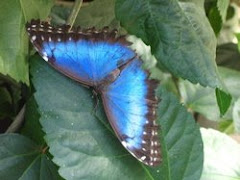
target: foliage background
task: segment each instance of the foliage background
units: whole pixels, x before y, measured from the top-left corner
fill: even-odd
[[[0,19],[1,24],[0,31],[0,128],[2,135],[0,135],[0,179],[66,179],[196,179],[240,179],[240,145],[230,137],[239,138],[240,126],[240,43],[239,2],[226,0],[148,0],[144,1],[136,0],[105,0],[83,1],[78,0],[75,4],[70,1],[32,0],[11,1],[1,0],[0,5],[1,14]],[[161,84],[156,91],[157,96],[162,99],[158,109],[158,122],[161,126],[160,139],[162,143],[163,163],[159,167],[151,168],[143,165],[129,155],[116,138],[106,118],[101,103],[95,113],[91,91],[68,79],[52,69],[38,56],[29,44],[25,28],[25,23],[34,18],[51,19],[52,24],[58,25],[68,23],[73,9],[81,8],[73,24],[76,26],[101,28],[107,26],[118,29],[121,34],[129,33],[128,40],[132,42],[132,47],[145,62],[145,67],[151,71],[151,76],[160,80]]]

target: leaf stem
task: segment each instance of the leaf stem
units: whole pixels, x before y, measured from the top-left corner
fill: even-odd
[[[17,115],[13,122],[8,128],[5,133],[13,133],[17,131],[22,124],[24,120],[25,111],[26,107],[26,106],[25,104]]]
[[[82,5],[83,0],[75,0],[75,2],[71,13],[69,17],[68,16],[67,24],[70,25],[71,28],[69,29],[71,29],[74,23],[79,12]]]

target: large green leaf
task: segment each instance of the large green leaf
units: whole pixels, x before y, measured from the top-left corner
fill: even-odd
[[[162,99],[159,106],[158,113],[159,117],[158,122],[161,126],[161,140],[163,155],[163,164],[156,168],[152,168],[145,166],[138,161],[125,150],[114,134],[106,118],[101,103],[96,110],[92,92],[86,88],[58,73],[40,58],[34,57],[31,66],[32,81],[36,91],[34,95],[39,107],[39,111],[41,116],[40,121],[46,134],[45,139],[50,148],[50,151],[54,157],[53,161],[60,166],[59,172],[61,176],[67,179],[158,179],[166,180],[167,179],[188,179],[190,180],[199,179],[201,173],[203,160],[201,136],[199,130],[192,117],[178,101],[176,97],[168,93],[162,88],[158,88],[157,95]]]
[[[203,129],[202,127],[201,132],[203,138],[204,146],[204,167],[203,172],[201,178],[201,180],[239,180],[240,178],[240,145],[235,141],[223,133],[221,133],[215,130],[211,129]]]
[[[0,73],[10,76],[17,81],[21,81],[28,84],[29,83],[28,70],[28,64],[26,60],[28,51],[28,41],[25,29],[25,23],[33,18],[46,18],[50,11],[52,4],[52,0],[23,0],[15,1],[1,0],[0,5],[0,13],[1,11],[0,22],[1,26],[0,31]]]
[[[189,80],[194,83],[199,83],[205,86],[209,86],[213,87],[220,86],[220,82],[215,63],[215,57],[216,41],[215,36],[205,15],[203,4],[204,0],[198,1],[182,1],[178,2],[177,0],[127,0],[129,1],[121,0],[116,0],[116,4],[115,9],[117,18],[119,19],[122,25],[129,33],[141,38],[146,44],[151,46],[153,55],[157,58],[159,64],[169,70],[175,75]]]
[[[18,179],[25,180],[51,180],[60,179],[59,175],[58,175],[56,166],[52,162],[42,151],[41,147],[37,146],[34,142],[27,138],[23,136],[16,134],[2,134],[0,137],[0,179],[5,180],[14,180]]]

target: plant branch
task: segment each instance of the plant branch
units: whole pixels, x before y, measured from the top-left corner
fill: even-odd
[[[23,122],[25,113],[26,105],[24,105],[16,117],[12,123],[8,128],[5,133],[13,133],[17,131],[22,124]]]
[[[83,0],[76,0],[74,4],[74,6],[70,15],[67,21],[67,24],[70,25],[71,28],[69,29],[71,29],[74,23],[79,12],[82,5]]]

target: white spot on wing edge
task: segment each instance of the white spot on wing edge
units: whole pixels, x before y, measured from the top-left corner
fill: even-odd
[[[33,35],[31,38],[32,41],[35,41],[36,39],[36,35]]]
[[[122,143],[124,147],[127,147],[127,145],[126,141],[122,141],[121,143]]]
[[[47,62],[48,62],[48,60],[47,56],[44,56],[43,54],[42,58]]]
[[[144,161],[146,158],[146,156],[142,156],[140,159]]]

